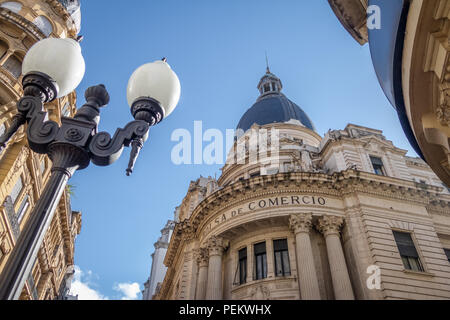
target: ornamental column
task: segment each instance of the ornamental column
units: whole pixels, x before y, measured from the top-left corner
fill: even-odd
[[[336,300],[353,300],[355,299],[348,271],[342,246],[340,238],[340,231],[344,221],[343,217],[333,216],[324,216],[319,219],[317,226],[319,230],[325,237],[332,279],[333,286]]]
[[[291,215],[289,223],[291,228],[295,234],[296,244],[297,268],[301,296],[302,300],[320,300],[321,298],[316,270],[314,262],[312,246],[311,247],[310,233],[312,226],[312,214],[299,214],[297,215]]]
[[[200,248],[196,253],[196,260],[199,268],[197,282],[196,287],[196,291],[195,300],[205,300],[206,296],[207,283],[208,277],[208,271],[209,257],[207,248]]]
[[[208,274],[207,281],[206,300],[222,300],[223,293],[222,284],[222,267],[223,243],[223,238],[213,236],[209,239],[207,244],[209,256]]]

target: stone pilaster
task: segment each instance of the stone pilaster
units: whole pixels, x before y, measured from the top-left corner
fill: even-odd
[[[213,236],[208,240],[207,244],[209,256],[208,275],[207,281],[206,300],[222,300],[223,295],[222,284],[222,258],[224,247],[222,238]]]
[[[318,230],[324,235],[326,241],[328,256],[330,267],[334,291],[336,300],[355,300],[354,295],[348,271],[340,238],[340,231],[344,222],[343,217],[333,216],[324,216],[319,219],[317,226]]]
[[[312,226],[312,214],[299,214],[297,215],[291,215],[289,222],[291,228],[295,234],[296,244],[297,267],[301,298],[304,300],[320,300],[321,298],[314,260],[310,237],[310,233]]]
[[[195,251],[195,257],[198,267],[198,273],[195,300],[205,300],[206,296],[206,292],[208,276],[209,254],[207,248],[201,248]]]

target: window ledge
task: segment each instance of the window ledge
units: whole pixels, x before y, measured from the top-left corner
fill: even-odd
[[[407,274],[423,276],[430,277],[434,277],[435,275],[435,274],[427,272],[414,271],[405,269],[402,271]]]

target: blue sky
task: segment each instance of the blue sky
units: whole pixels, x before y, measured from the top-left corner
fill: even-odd
[[[192,132],[195,119],[203,121],[204,130],[211,128],[223,130],[235,128],[241,116],[255,101],[258,95],[256,85],[265,71],[265,51],[268,53],[272,72],[282,79],[285,94],[305,110],[322,136],[329,129],[343,129],[349,122],[383,130],[385,135],[400,148],[412,150],[402,131],[395,113],[379,87],[371,62],[368,46],[362,47],[347,34],[334,15],[326,0],[284,0],[280,1],[254,0],[189,0],[139,0],[117,1],[97,0],[82,2],[82,33],[85,37],[82,46],[87,68],[85,77],[78,89],[79,107],[84,101],[84,91],[88,86],[104,83],[111,94],[111,104],[102,110],[100,130],[112,133],[132,119],[126,100],[126,86],[131,73],[142,64],[166,57],[180,79],[182,88],[180,103],[173,114],[151,130],[150,137],[141,154],[132,177],[125,176],[129,150],[125,150],[121,160],[109,167],[101,168],[93,166],[77,173],[70,183],[76,186],[73,209],[83,211],[83,227],[76,244],[76,263],[80,270],[77,284],[84,290],[90,290],[91,296],[113,299],[132,298],[137,290],[136,283],[142,286],[149,276],[153,246],[167,220],[173,217],[174,208],[180,204],[191,180],[196,180],[199,176],[220,175],[220,166],[194,165],[175,166],[171,161],[171,151],[176,143],[171,141],[171,134],[175,129],[184,128]]]

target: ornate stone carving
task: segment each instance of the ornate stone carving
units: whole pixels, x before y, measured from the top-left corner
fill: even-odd
[[[251,294],[252,300],[268,300],[270,296],[270,290],[265,286],[261,285],[257,287],[253,289],[252,288]]]
[[[291,215],[289,221],[290,228],[294,231],[295,234],[302,233],[309,233],[312,227],[312,214],[300,214],[296,215]]]
[[[215,236],[212,236],[207,242],[207,247],[209,251],[209,256],[220,255],[222,255],[224,248],[224,242],[223,238]]]
[[[319,231],[324,234],[325,237],[332,234],[337,234],[339,235],[344,222],[344,218],[343,217],[335,216],[329,216],[327,215],[320,218],[316,226]]]
[[[362,45],[368,42],[368,31],[366,22],[367,20],[367,0],[366,2],[358,0],[328,0],[330,5],[337,17],[345,28],[352,36],[356,41]]]
[[[178,224],[178,233],[180,233],[184,241],[188,241],[193,239],[195,237],[195,233],[194,228],[193,228],[191,223],[187,220],[184,221]]]
[[[10,196],[7,196],[3,205],[7,214],[14,238],[17,240],[20,234],[20,226],[16,213],[14,209],[14,204]]]
[[[439,104],[436,110],[436,115],[438,119],[443,126],[450,126],[450,65],[446,68],[445,82],[439,86],[440,95],[439,98]]]
[[[208,267],[209,259],[209,252],[207,248],[199,248],[194,251],[194,258],[196,261],[199,267]]]
[[[305,148],[301,151],[301,158],[303,170],[306,172],[310,172],[313,171],[314,168],[310,152]]]

